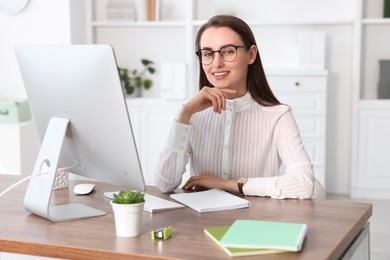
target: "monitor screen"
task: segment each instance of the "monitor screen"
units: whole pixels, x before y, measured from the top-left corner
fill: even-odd
[[[95,44],[87,45],[54,45],[16,45],[15,50],[17,59],[32,113],[42,144],[34,170],[35,174],[41,168],[41,164],[45,162],[56,169],[76,165],[71,172],[90,178],[113,184],[122,186],[141,191],[146,190],[125,98],[121,84],[114,52],[112,46]],[[53,183],[45,183],[44,178],[31,178],[25,201],[29,200],[32,204],[42,196],[50,201],[50,195],[34,194],[44,186],[48,188]],[[29,207],[25,204],[26,209],[30,211]],[[58,163],[56,158],[58,153]]]

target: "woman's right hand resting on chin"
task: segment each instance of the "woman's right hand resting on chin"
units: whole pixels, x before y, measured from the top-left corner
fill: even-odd
[[[226,110],[226,99],[225,94],[232,94],[236,93],[236,90],[229,89],[211,88],[205,86],[193,97],[184,105],[180,113],[178,118],[178,122],[185,124],[189,124],[191,117],[194,113],[199,112],[209,107],[213,106],[215,113],[220,113],[224,110]]]

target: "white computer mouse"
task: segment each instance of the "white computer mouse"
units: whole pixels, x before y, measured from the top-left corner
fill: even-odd
[[[86,183],[84,184],[78,184],[74,187],[73,191],[78,195],[84,195],[88,194],[92,192],[96,185],[94,184],[90,184]]]

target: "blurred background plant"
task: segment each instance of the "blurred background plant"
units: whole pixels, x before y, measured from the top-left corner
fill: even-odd
[[[127,95],[132,95],[137,89],[140,90],[143,88],[147,90],[153,86],[153,81],[147,76],[154,74],[156,71],[153,61],[146,59],[140,59],[143,66],[142,70],[134,69],[130,70],[126,68],[119,67],[120,80],[125,91]]]

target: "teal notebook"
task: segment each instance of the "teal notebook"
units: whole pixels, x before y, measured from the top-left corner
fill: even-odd
[[[221,248],[231,257],[242,256],[260,255],[267,254],[272,254],[288,252],[288,251],[279,250],[271,249],[264,249],[248,248],[244,248],[226,247],[220,244],[220,240],[224,235],[229,228],[231,226],[215,226],[211,227],[204,227],[204,231],[206,235],[207,235]]]
[[[266,249],[271,249],[293,251],[297,252],[301,250],[307,231],[307,225],[305,224],[279,222],[252,220],[236,220],[223,236],[220,240],[221,244],[226,247]]]

